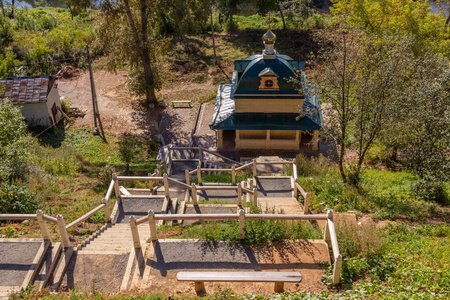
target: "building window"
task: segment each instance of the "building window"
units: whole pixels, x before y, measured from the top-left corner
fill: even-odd
[[[265,83],[265,87],[270,88],[272,88],[274,84],[272,80],[266,80]]]

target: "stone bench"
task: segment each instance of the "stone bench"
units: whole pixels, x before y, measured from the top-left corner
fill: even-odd
[[[274,282],[275,284],[274,288],[275,292],[284,292],[284,282],[291,282],[296,283],[300,282],[302,278],[300,272],[177,272],[177,281],[195,281],[195,289],[198,294],[205,292],[204,282]]]
[[[173,107],[175,108],[175,104],[186,105],[188,105],[188,107],[192,107],[191,105],[191,101],[189,100],[182,100],[178,101],[171,101]],[[181,107],[180,105],[179,107]]]

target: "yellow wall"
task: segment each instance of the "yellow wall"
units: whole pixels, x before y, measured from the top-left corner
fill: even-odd
[[[266,139],[266,130],[239,130],[239,133],[240,139]]]
[[[275,113],[300,113],[303,106],[303,99],[247,99],[235,99],[235,113],[250,112]]]
[[[270,137],[271,139],[288,140],[295,140],[296,138],[296,131],[292,130],[271,130],[270,133]]]

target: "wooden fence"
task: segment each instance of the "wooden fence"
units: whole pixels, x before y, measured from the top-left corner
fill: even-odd
[[[240,239],[245,239],[245,220],[315,220],[326,220],[326,224],[324,234],[324,241],[331,241],[334,262],[333,281],[334,285],[340,283],[340,276],[342,265],[342,257],[340,253],[333,218],[333,212],[329,210],[327,214],[310,214],[306,215],[284,214],[245,214],[244,209],[240,209],[237,214],[156,214],[151,209],[148,213],[148,215],[137,219],[133,216],[130,217],[130,224],[133,240],[134,248],[141,248],[139,232],[136,226],[149,222],[150,234],[150,239],[153,241],[158,241],[156,221],[163,220],[238,220],[239,224],[239,229]]]

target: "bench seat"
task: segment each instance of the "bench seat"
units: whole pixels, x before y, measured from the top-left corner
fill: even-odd
[[[284,292],[284,282],[291,282],[296,283],[300,282],[302,278],[300,272],[183,272],[177,272],[177,281],[195,281],[195,289],[197,293],[204,293],[205,291],[204,282],[275,282],[275,292]]]

